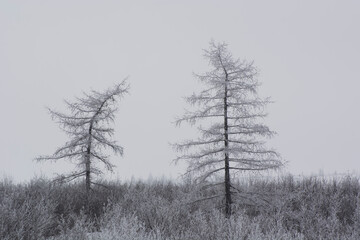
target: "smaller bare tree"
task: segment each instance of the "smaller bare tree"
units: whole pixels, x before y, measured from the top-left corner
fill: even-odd
[[[114,122],[115,115],[114,114],[117,110],[116,101],[128,92],[129,86],[125,80],[104,92],[93,91],[89,94],[84,93],[83,98],[76,98],[76,101],[72,102],[65,101],[66,106],[70,111],[69,115],[48,109],[53,119],[58,122],[62,130],[66,132],[70,139],[69,141],[55,151],[55,153],[49,156],[41,156],[35,159],[38,161],[49,160],[56,161],[60,159],[67,159],[77,164],[78,170],[66,175],[61,175],[55,180],[64,181],[71,181],[80,177],[85,177],[86,195],[88,199],[92,182],[92,175],[97,175],[102,174],[101,169],[96,165],[96,161],[102,163],[108,171],[113,171],[114,165],[109,161],[109,156],[104,153],[105,149],[110,148],[114,153],[122,155],[124,149],[111,139],[114,133],[114,129],[109,125]]]

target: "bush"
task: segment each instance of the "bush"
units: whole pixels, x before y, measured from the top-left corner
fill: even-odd
[[[192,202],[205,196],[219,193],[220,189],[200,189],[189,182],[178,184],[169,181],[133,182],[126,183],[114,182],[103,182],[92,190],[89,212],[85,212],[83,184],[79,182],[71,184],[55,185],[45,179],[35,179],[28,183],[17,185],[6,179],[0,182],[0,239],[48,239],[52,240],[73,239],[161,239],[172,240],[195,239],[345,239],[357,239],[360,234],[360,185],[358,179],[349,177],[341,179],[328,180],[314,177],[295,180],[292,176],[269,180],[258,179],[234,184],[241,194],[234,196],[233,214],[229,219],[225,218],[222,209],[223,199]]]

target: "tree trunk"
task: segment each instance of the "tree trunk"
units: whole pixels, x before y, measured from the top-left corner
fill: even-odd
[[[105,104],[108,99],[110,99],[111,98],[106,98],[102,103],[97,111],[92,118],[89,128],[89,136],[87,149],[86,156],[85,168],[86,174],[85,184],[86,186],[86,205],[87,213],[90,213],[90,205],[89,207],[90,201],[91,179],[90,177],[91,171],[90,164],[91,166],[91,158],[92,138],[92,133],[94,122],[96,118],[96,117],[100,112],[102,108]]]
[[[85,179],[86,197],[86,210],[88,214],[90,210],[90,196],[91,180],[90,175],[91,171],[90,167],[91,163],[91,152],[92,138],[92,134],[93,122],[91,122],[89,128],[89,136],[87,149],[86,153],[85,168]]]
[[[90,186],[91,182],[90,177],[90,153],[87,153],[86,165],[86,169],[85,176],[86,177],[85,182],[86,194],[87,198],[89,198],[90,190]],[[90,151],[89,149],[91,148],[88,148],[88,152]]]
[[[228,93],[227,83],[228,79],[228,75],[225,69],[224,68],[226,78],[225,79],[225,86],[224,107],[224,138],[225,152],[224,156],[225,166],[225,214],[227,218],[230,217],[231,213],[231,206],[232,200],[231,202],[230,181],[230,171],[229,160],[228,147],[229,143],[228,138],[228,117],[227,115],[228,111],[227,107],[228,107],[227,103]]]

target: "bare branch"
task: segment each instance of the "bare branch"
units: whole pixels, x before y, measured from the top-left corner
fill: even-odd
[[[199,176],[200,182],[203,182],[209,177],[215,173],[221,171],[225,169],[225,167],[221,168],[219,168],[208,172],[200,177]]]
[[[220,149],[210,150],[204,150],[199,153],[192,154],[188,154],[182,155],[182,156],[178,158],[181,159],[197,159],[207,156],[211,155],[224,151],[224,148],[218,148]]]
[[[187,141],[180,144],[173,144],[173,147],[178,151],[184,151],[186,149],[193,147],[197,147],[202,145],[213,144],[220,143],[224,141],[223,138],[216,138],[218,139],[206,140],[199,139],[195,141]]]

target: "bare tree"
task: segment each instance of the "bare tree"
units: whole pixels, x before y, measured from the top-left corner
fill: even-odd
[[[109,156],[104,153],[105,149],[110,148],[114,153],[122,155],[124,149],[111,139],[114,133],[114,129],[109,125],[114,122],[115,113],[117,109],[116,105],[116,101],[128,92],[129,87],[125,80],[102,93],[92,90],[90,94],[84,94],[83,98],[78,98],[73,102],[65,101],[66,106],[70,111],[69,115],[48,109],[53,119],[59,123],[62,129],[69,136],[70,140],[61,147],[57,149],[53,155],[47,156],[41,156],[36,159],[37,161],[67,159],[77,164],[79,170],[67,175],[62,175],[56,180],[67,181],[71,181],[80,177],[85,177],[86,195],[88,198],[92,182],[92,175],[97,175],[102,174],[101,169],[95,164],[98,162],[102,163],[108,171],[113,171],[114,165],[109,161]]]
[[[269,99],[262,99],[257,96],[257,89],[259,85],[257,78],[257,71],[252,62],[241,61],[233,58],[225,43],[219,44],[211,42],[209,50],[205,50],[205,57],[213,69],[203,75],[194,75],[208,87],[199,93],[186,98],[187,102],[198,110],[188,111],[175,121],[178,126],[183,122],[187,122],[193,125],[201,121],[203,125],[199,126],[200,135],[199,139],[186,141],[174,145],[176,150],[182,153],[176,160],[188,160],[188,173],[195,174],[196,182],[203,183],[211,178],[218,178],[219,173],[223,172],[225,181],[212,184],[216,185],[223,184],[224,190],[225,200],[225,213],[228,218],[231,214],[232,195],[234,193],[230,174],[245,171],[259,171],[279,168],[282,164],[279,154],[275,151],[266,148],[264,144],[265,137],[271,137],[275,134],[259,120],[265,117],[264,107],[269,103]]]

